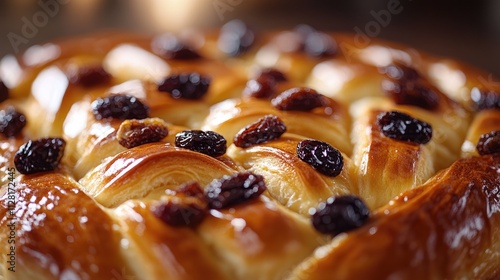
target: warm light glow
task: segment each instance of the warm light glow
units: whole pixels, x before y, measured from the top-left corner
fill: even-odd
[[[39,103],[42,108],[54,115],[58,112],[60,107],[69,83],[67,76],[56,66],[52,66],[42,71],[38,76],[33,83],[32,88],[32,93],[35,98]]]
[[[13,55],[4,56],[0,62],[0,75],[3,81],[8,87],[12,88],[16,86],[20,83],[23,76],[23,72],[15,56]]]
[[[179,31],[193,24],[200,19],[210,6],[211,1],[189,0],[147,0],[143,1],[140,1],[139,5],[145,6],[146,10],[142,10],[142,15],[146,17],[146,19],[152,22],[155,27],[162,31]]]
[[[139,99],[146,99],[146,90],[142,81],[137,79],[133,80],[127,81],[121,84],[111,87],[109,90],[110,93],[118,93],[127,92],[127,94],[131,95]]]
[[[339,92],[343,88],[345,84],[353,78],[355,74],[350,66],[343,63],[335,61],[336,62],[324,62],[319,64],[313,69],[312,74],[311,84],[313,85],[312,87],[325,94],[329,94],[333,96]]]
[[[110,51],[105,58],[103,62],[103,66],[107,72],[111,74],[116,78],[123,81],[134,79],[139,79],[151,81],[159,81],[169,74],[171,68],[164,60],[153,54],[137,46],[130,44],[122,44]]]
[[[454,93],[458,92],[461,88],[465,86],[466,80],[465,74],[461,71],[457,69],[454,69],[445,63],[435,63],[430,66],[429,71],[431,77],[438,85],[442,90],[448,93]]]
[[[67,116],[69,116],[65,120],[63,126],[63,130],[66,137],[73,138],[77,137],[86,127],[87,121],[87,114],[88,106],[84,103],[75,103],[71,108]]]
[[[68,3],[69,15],[74,23],[84,24],[91,22],[98,14],[99,9],[100,11],[102,4],[105,2],[101,0],[70,0]]]
[[[379,67],[387,66],[395,61],[401,61],[408,64],[411,64],[412,60],[409,54],[405,52],[398,50],[389,48],[382,46],[373,45],[361,50],[360,57],[363,62]]]
[[[30,66],[34,66],[43,64],[57,58],[60,54],[61,51],[58,45],[48,43],[44,45],[35,45],[27,49],[23,55],[23,61],[25,65]]]

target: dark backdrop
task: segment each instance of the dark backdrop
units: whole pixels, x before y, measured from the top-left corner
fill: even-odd
[[[0,5],[0,56],[14,52],[15,48],[11,42],[13,34],[22,36],[22,30],[26,20],[32,22],[37,15],[40,27],[33,37],[17,43],[19,48],[65,36],[92,32],[103,29],[116,28],[147,32],[155,32],[171,28],[172,24],[161,25],[152,20],[151,11],[155,10],[161,19],[163,10],[156,8],[146,7],[148,2],[162,1],[175,3],[190,2],[204,14],[182,19],[185,24],[208,26],[216,26],[234,18],[242,18],[257,29],[290,27],[300,23],[308,23],[318,28],[329,30],[353,32],[357,26],[362,30],[375,19],[374,14],[384,14],[388,4],[399,2],[400,13],[391,15],[377,33],[377,37],[402,42],[433,53],[457,58],[482,68],[500,78],[500,0],[470,0],[442,1],[420,0],[352,0],[339,1],[329,0],[302,1],[294,0],[189,0],[41,0],[46,4],[50,2],[58,5],[58,10],[51,15],[46,23],[40,12],[44,12],[40,2],[33,0],[1,0]],[[175,9],[170,6],[164,9],[166,20]]]

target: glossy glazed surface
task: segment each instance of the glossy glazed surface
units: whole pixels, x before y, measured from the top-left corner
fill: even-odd
[[[64,158],[56,171],[30,175],[15,174],[17,205],[15,209],[19,279],[55,279],[75,276],[82,279],[110,279],[130,276],[139,279],[284,279],[378,278],[494,278],[500,275],[499,199],[498,194],[500,162],[498,155],[476,156],[475,146],[481,134],[498,129],[498,109],[476,111],[470,92],[475,87],[499,93],[497,86],[479,79],[483,72],[453,60],[432,56],[405,46],[374,40],[367,46],[358,46],[352,34],[322,34],[344,47],[320,57],[308,55],[297,31],[278,31],[259,35],[251,49],[237,57],[228,57],[216,47],[219,31],[194,33],[189,44],[202,58],[191,60],[172,59],[152,45],[156,39],[139,35],[106,33],[47,44],[15,57],[2,60],[0,69],[13,69],[10,75],[0,78],[8,82],[10,98],[0,106],[14,105],[26,114],[28,126],[14,138],[0,137],[0,170],[6,173],[12,168],[15,151],[29,139],[51,136],[62,136],[67,142]],[[172,200],[182,204],[189,200],[179,189],[182,184],[197,181],[203,189],[214,180],[246,169],[264,177],[267,189],[262,196],[223,210],[212,209],[197,228],[172,227],[155,216],[152,210],[159,201]],[[157,117],[166,122],[169,134],[159,141],[127,149],[118,143],[117,132],[123,121],[119,119],[97,120],[91,110],[92,101],[113,94],[132,95],[149,107],[149,118]],[[365,201],[372,212],[367,224],[354,231],[334,237],[319,234],[310,223],[310,210],[331,197],[346,194],[356,195]],[[388,77],[382,68],[392,64],[403,64],[418,71],[424,80],[423,85],[436,93],[438,104],[431,109],[413,104],[398,104],[383,86]],[[376,120],[379,113],[393,110],[403,112],[432,126],[433,136],[427,144],[396,141],[383,135]],[[326,142],[341,152],[344,164],[339,176],[325,176],[297,156],[297,144],[304,139],[314,139]],[[234,135],[249,124],[268,114],[279,116],[288,130],[278,139],[244,148],[232,145]],[[175,134],[188,129],[214,130],[227,138],[226,155],[213,157],[175,146]],[[211,82],[206,94],[197,100],[178,99],[158,89],[158,84],[170,74],[196,72],[209,78]],[[281,110],[271,101],[282,92],[295,87],[310,87],[323,95],[320,106],[308,111]],[[266,67],[275,68],[289,79],[271,85],[273,93],[265,98],[250,97],[244,92]],[[1,244],[7,251],[8,207],[0,209]],[[0,203],[8,205],[9,176],[3,176]],[[1,254],[0,275],[11,278],[6,266],[7,255]],[[99,76],[89,83],[73,78],[85,76],[88,70]]]

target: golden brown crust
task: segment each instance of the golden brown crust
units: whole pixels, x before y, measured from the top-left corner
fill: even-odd
[[[27,141],[26,137],[20,136],[15,138],[5,139],[0,139],[0,171],[2,175],[0,175],[0,186],[6,185],[9,181],[8,176],[9,178],[9,169],[15,169],[14,160],[15,154],[21,145]]]
[[[431,144],[420,145],[391,139],[383,135],[377,122],[377,116],[384,110],[379,110],[375,108],[369,107],[360,109],[359,116],[354,123],[352,135],[355,139],[356,143],[353,154],[353,159],[356,169],[358,194],[365,200],[371,209],[375,209],[387,203],[394,197],[402,192],[420,185],[433,175],[436,169],[432,163],[433,159]]]
[[[357,194],[357,187],[354,172],[354,166],[350,160],[344,154],[344,166],[340,175],[333,177],[324,175],[317,171],[307,163],[298,158],[296,151],[297,144],[303,137],[286,134],[278,140],[244,149],[238,148],[233,145],[228,151],[228,155],[245,168],[263,176],[266,180],[268,192],[270,196],[291,210],[308,217],[309,208],[315,207],[321,202],[325,201],[328,197],[352,193]]]
[[[237,172],[222,162],[209,156],[196,152],[175,147],[168,143],[150,143],[126,150],[107,160],[89,172],[79,181],[83,190],[101,204],[108,207],[115,207],[129,199],[140,198],[158,199],[168,189],[176,188],[184,183],[196,181],[202,185],[206,185],[211,182],[213,178],[217,178]],[[191,167],[186,170],[186,166]]]
[[[209,217],[200,225],[198,232],[205,242],[214,248],[216,255],[225,263],[231,265],[236,279],[283,279],[294,267],[314,250],[318,245],[325,243],[326,239],[314,230],[306,219],[289,212],[265,198],[261,198],[226,210],[211,210]]]
[[[309,112],[297,111],[281,111],[272,106],[269,100],[264,100],[253,98],[247,98],[245,99],[232,99],[224,101],[212,107],[210,113],[203,124],[202,129],[215,131],[223,135],[231,144],[238,131],[250,124],[267,115],[274,115],[282,119],[287,128],[287,132],[297,134],[327,142],[345,153],[350,154],[352,149],[348,134],[349,122],[349,117],[347,111],[342,104],[330,99],[327,106],[316,108]]]
[[[85,174],[98,165],[106,158],[126,150],[117,140],[117,132],[123,121],[111,118],[102,120],[97,120],[91,111],[91,103],[98,98],[96,95],[89,95],[84,97],[81,101],[74,103],[65,121],[63,129],[64,133],[63,136],[67,140],[66,159],[69,165],[74,167],[73,173],[77,180],[81,179]],[[192,107],[192,102],[174,101],[173,99],[155,91],[148,94],[144,87],[148,83],[144,83],[138,80],[134,80],[115,87],[111,88],[110,92],[118,93],[125,92],[142,100],[148,100],[147,105],[152,104],[151,108],[151,115],[156,117],[161,116],[163,120],[167,119],[169,134],[161,142],[174,143],[176,134],[189,128],[169,123],[190,123],[189,119],[198,119],[200,116],[194,118],[186,108],[192,108],[197,109],[203,112],[207,107],[203,104]]]
[[[61,136],[68,142],[62,164],[53,172],[19,177],[19,239],[24,242],[19,248],[19,274],[13,276],[21,279],[79,277],[85,279],[115,279],[129,276],[147,279],[281,279],[288,276],[294,279],[369,278],[494,278],[499,276],[500,237],[498,229],[499,159],[497,155],[477,157],[474,147],[480,134],[499,129],[498,110],[475,111],[470,92],[473,87],[499,92],[499,87],[486,73],[455,61],[434,56],[400,45],[373,39],[366,45],[360,45],[352,34],[325,33],[337,42],[337,52],[330,56],[314,57],[306,53],[296,33],[280,31],[257,36],[254,46],[239,57],[227,57],[217,48],[218,30],[211,33],[193,33],[197,50],[203,58],[194,60],[169,59],[152,47],[153,37],[138,35],[106,33],[39,46],[15,58],[11,56],[0,62],[0,74],[10,89],[10,99],[0,104],[0,108],[9,104],[19,106],[27,115],[28,125],[17,138],[0,138],[0,172],[4,172],[1,183],[6,185],[16,149],[29,139],[48,136]],[[150,207],[159,200],[173,195],[181,183],[196,181],[203,187],[215,179],[247,169],[264,176],[268,189],[261,197],[224,210],[212,210],[198,228],[173,228],[154,216]],[[119,144],[116,136],[122,120],[96,120],[89,105],[96,99],[111,94],[130,94],[149,106],[151,118],[157,117],[167,123],[169,135],[159,141],[127,149]],[[330,197],[344,194],[359,195],[374,212],[366,226],[331,239],[318,233],[309,221],[309,210]],[[420,73],[423,86],[435,91],[438,101],[436,108],[426,109],[409,104],[399,106],[381,87],[387,78],[381,68],[394,63],[409,66]],[[381,133],[376,120],[378,113],[392,110],[400,111],[430,124],[434,130],[430,143],[419,145],[389,139]],[[325,141],[342,152],[344,167],[339,177],[325,176],[296,156],[297,142],[307,138]],[[201,129],[220,132],[228,142],[227,154],[216,158],[175,147],[175,135],[184,129]],[[234,135],[245,126],[268,114],[279,116],[287,125],[287,133],[275,140],[245,148],[232,145]],[[195,71],[211,79],[207,94],[199,100],[174,99],[167,93],[158,91],[158,85],[166,76]],[[309,87],[326,96],[324,106],[310,111],[281,111],[272,106],[270,98],[292,87]],[[289,78],[275,85],[275,91],[269,99],[258,99],[243,93],[246,83],[265,67],[274,67]],[[79,72],[92,67],[105,71],[109,76],[90,86],[74,81]],[[6,235],[6,209],[0,209],[1,243]],[[2,261],[0,275],[11,277]],[[3,187],[1,202],[7,201]],[[5,75],[8,69],[19,69]]]
[[[2,252],[7,252],[7,242],[3,238],[7,236],[10,229],[8,225],[13,221],[8,219],[14,214],[15,242],[16,259],[15,266],[15,276],[19,279],[52,279],[56,278],[111,279],[117,273],[128,270],[120,256],[119,249],[120,234],[113,227],[114,222],[110,218],[95,202],[84,194],[76,182],[67,176],[59,173],[44,173],[28,176],[20,176],[15,187],[16,200],[14,213],[9,213],[6,207],[0,207],[2,242]],[[0,200],[2,205],[6,205],[9,200],[7,190],[4,186]],[[2,254],[2,267],[6,264],[7,256]]]
[[[121,225],[122,232],[124,236],[122,248],[124,256],[128,261],[135,273],[145,279],[199,279],[203,278],[210,279],[231,279],[226,270],[230,270],[219,262],[212,252],[211,248],[198,236],[195,230],[188,228],[175,228],[166,224],[152,214],[151,209],[151,203],[136,201],[130,201],[121,205],[114,212],[113,216],[116,222]]]
[[[500,215],[498,206],[500,179],[498,172],[500,168],[500,156],[494,155],[459,160],[448,169],[438,174],[425,184],[419,188],[403,193],[386,206],[376,211],[363,227],[350,233],[336,237],[330,245],[317,249],[314,255],[294,272],[292,279],[381,279],[393,277],[404,279],[456,279],[460,278],[483,279],[490,279],[500,276],[499,243],[500,233],[498,226]]]
[[[478,155],[476,148],[476,146],[481,135],[500,130],[500,110],[493,110],[486,110],[478,112],[472,122],[464,142],[462,145],[462,157],[468,157]]]

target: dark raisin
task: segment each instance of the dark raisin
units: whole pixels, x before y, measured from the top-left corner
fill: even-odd
[[[377,117],[377,123],[381,131],[385,136],[396,140],[410,142],[418,144],[426,144],[432,139],[432,129],[431,125],[423,121],[414,118],[404,113],[395,111],[390,112],[386,112],[380,113]]]
[[[260,73],[259,77],[266,77],[271,79],[278,83],[279,82],[289,81],[286,75],[282,72],[276,69],[272,68],[264,68]]]
[[[246,85],[245,89],[243,91],[243,95],[248,97],[261,98],[266,99],[264,98],[269,98],[275,94],[276,88],[275,89],[276,84],[274,80],[268,77],[260,77],[256,79],[249,80]]]
[[[310,213],[312,217],[312,224],[316,230],[322,233],[336,235],[353,230],[360,227],[369,219],[370,211],[364,202],[360,198],[350,195],[346,195],[344,196],[331,197],[327,199],[327,201],[322,203],[315,209],[311,209]]]
[[[495,130],[497,131],[492,131],[488,133],[481,135],[479,140],[476,146],[477,150],[480,155],[485,155],[489,154],[500,153],[500,130]]]
[[[0,80],[0,103],[8,99],[9,97],[9,90],[7,86],[6,86],[2,80]]]
[[[326,102],[325,97],[314,90],[309,88],[292,88],[283,92],[275,98],[271,100],[272,105],[276,108],[280,110],[310,111],[315,108],[325,106]]]
[[[195,197],[201,199],[205,199],[204,192],[204,191],[198,182],[189,182],[180,186],[175,192],[180,193],[191,197]]]
[[[258,144],[267,142],[272,140],[277,139],[286,131],[286,127],[284,122],[276,116],[272,115],[267,115],[255,122],[247,126],[241,130],[235,135],[234,139],[234,143],[236,147],[246,148]]]
[[[126,148],[131,148],[148,143],[158,142],[168,135],[168,128],[166,124],[163,120],[155,118],[150,119],[140,120],[125,120],[120,126],[117,132],[117,139],[119,144]]]
[[[245,172],[243,173],[238,173],[231,176],[227,175],[220,179],[217,179],[211,182],[206,189],[206,196],[208,200],[209,207],[213,209],[220,209],[230,207],[249,200],[258,197],[267,189],[263,177],[249,172]]]
[[[318,58],[331,57],[337,53],[337,45],[335,41],[328,35],[324,33],[320,32],[315,32],[310,34],[305,38],[304,43],[304,52],[313,57],[320,57]]]
[[[107,72],[105,70],[101,65],[96,65],[92,66],[85,66],[78,68],[74,71],[68,73],[70,83],[88,88],[91,87],[108,83],[111,81],[112,76]]]
[[[223,136],[217,133],[212,131],[191,130],[187,130],[181,132],[176,135],[175,141],[175,145],[179,147],[202,153],[210,156],[215,157],[223,155],[226,151],[226,145],[227,141]]]
[[[381,72],[385,74],[389,79],[382,82],[382,89],[393,99],[396,104],[417,106],[429,110],[433,110],[439,106],[439,95],[432,87],[430,83],[423,78],[416,69],[400,64],[393,64],[381,69]]]
[[[258,77],[255,79],[249,80],[243,92],[243,95],[256,98],[269,98],[273,96],[276,92],[276,87],[277,83],[287,81],[287,77],[281,72],[275,69],[271,68],[267,68],[262,70]]]
[[[141,119],[148,118],[149,114],[149,107],[141,102],[140,100],[135,97],[127,95],[121,94],[116,95],[112,95],[104,98],[99,98],[92,103],[91,106],[92,111],[96,119],[99,120],[110,118],[121,119]]]
[[[239,20],[233,20],[223,25],[218,40],[218,48],[224,53],[229,56],[237,56],[243,54],[249,50],[254,43],[255,39],[255,35],[253,31],[243,22]]]
[[[489,109],[500,109],[500,92],[491,91],[485,90],[481,90],[475,87],[471,91],[471,98],[474,103],[475,108],[477,111]]]
[[[152,44],[152,48],[155,53],[163,57],[168,59],[179,60],[192,60],[201,58],[201,55],[194,50],[188,46],[177,37],[171,34],[164,34],[153,39]]]
[[[338,47],[336,41],[330,36],[322,32],[320,32],[308,25],[299,25],[293,30],[300,36],[302,43],[301,49],[307,54],[313,57],[317,57],[321,58],[328,57],[335,55],[337,52]]]
[[[31,140],[21,146],[15,155],[14,160],[15,166],[18,171],[23,174],[29,174],[46,171],[52,171],[59,165],[60,161],[63,156],[66,143],[62,138],[42,138],[37,140]]]
[[[380,69],[381,72],[391,79],[398,80],[414,81],[419,79],[422,77],[421,76],[417,70],[413,68],[407,66],[400,63],[394,63],[396,64],[391,64],[387,66]]]
[[[154,215],[155,216],[167,224],[174,227],[189,227],[193,228],[199,225],[204,219],[207,215],[208,210],[203,203],[199,203],[195,200],[189,201],[184,201],[176,200],[174,201],[170,200],[168,201],[162,201],[152,205],[151,210]]]
[[[431,110],[436,109],[439,105],[439,95],[432,89],[428,86],[418,82],[398,81],[384,81],[383,85],[383,89],[388,95],[396,104],[403,105],[410,105],[419,107],[424,109]]]
[[[158,90],[162,92],[168,92],[173,98],[178,99],[191,99],[193,100],[202,98],[207,92],[210,84],[210,79],[195,72],[191,73],[185,73],[176,75],[172,75],[168,77],[162,82],[158,85]]]
[[[342,171],[344,164],[344,160],[342,155],[340,151],[336,149],[327,143],[315,140],[303,140],[298,143],[296,150],[298,157],[303,161],[309,164],[315,169],[325,175],[334,177],[339,175]]]
[[[306,37],[313,33],[318,32],[315,28],[309,25],[305,24],[299,24],[293,29],[293,33],[294,32],[300,36],[302,40],[305,40]]]
[[[22,131],[26,124],[26,119],[25,115],[18,111],[14,107],[10,106],[5,109],[0,110],[0,133],[7,137],[12,137],[16,135]]]

